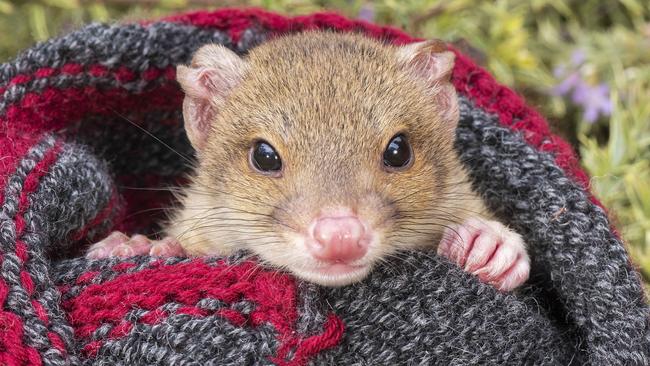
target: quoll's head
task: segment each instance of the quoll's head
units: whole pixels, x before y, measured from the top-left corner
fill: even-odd
[[[349,284],[365,277],[374,264],[399,251],[439,240],[454,165],[453,138],[458,116],[456,92],[449,81],[454,57],[439,40],[400,46],[388,46],[359,35],[310,32],[271,40],[242,57],[219,45],[208,45],[198,50],[190,66],[178,66],[178,80],[186,94],[183,107],[186,131],[199,156],[194,188],[202,191],[208,213],[197,216],[196,229],[217,248],[246,248],[271,264],[285,269],[306,280],[329,286]],[[210,254],[210,247],[186,248],[191,254]]]

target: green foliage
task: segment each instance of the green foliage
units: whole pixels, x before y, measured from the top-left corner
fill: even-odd
[[[491,1],[469,0],[381,0],[372,2],[359,0],[238,0],[225,1],[193,0],[22,0],[18,1],[0,0],[0,34],[12,36],[0,37],[0,60],[7,60],[34,42],[46,39],[88,22],[158,17],[171,12],[202,7],[229,6],[256,6],[289,14],[306,13],[326,9],[335,10],[352,17],[362,14],[378,23],[394,25],[420,37],[435,37],[454,42],[491,71],[497,79],[521,92],[554,122],[554,128],[576,145],[584,166],[592,176],[592,189],[605,203],[629,245],[630,252],[650,281],[650,103],[646,103],[650,93],[650,3],[646,0],[499,0]],[[469,50],[462,44],[471,44]]]
[[[609,77],[613,84],[614,109],[609,122],[609,137],[603,144],[593,132],[595,126],[581,126],[579,134],[583,164],[592,175],[592,187],[598,196],[605,200],[612,212],[629,244],[630,251],[646,277],[650,279],[650,105],[648,101],[650,86],[650,59],[627,68],[622,58],[626,56],[623,49],[619,57],[611,58],[611,65],[602,65],[603,73],[609,71]],[[614,33],[611,45],[617,46],[631,42],[639,36],[634,34]],[[647,41],[644,47],[650,46]]]

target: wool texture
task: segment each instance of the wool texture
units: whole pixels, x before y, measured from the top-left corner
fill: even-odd
[[[588,178],[568,144],[550,132],[544,119],[511,90],[503,86],[458,51],[452,81],[460,96],[460,121],[455,145],[475,187],[499,218],[522,234],[532,254],[532,279],[517,293],[503,294],[432,253],[412,252],[391,265],[380,266],[362,282],[341,288],[322,288],[260,265],[243,252],[227,258],[114,258],[90,261],[80,256],[86,246],[114,229],[151,234],[159,230],[156,223],[174,197],[161,187],[181,184],[194,153],[182,128],[182,93],[175,81],[175,65],[188,62],[201,44],[219,43],[242,55],[272,36],[311,29],[358,32],[398,45],[417,41],[403,32],[327,13],[290,18],[258,10],[225,9],[212,12],[195,12],[137,24],[93,24],[32,47],[0,67],[0,365],[459,365],[482,364],[535,365],[650,365],[650,313],[639,276],[599,202],[588,191]]]

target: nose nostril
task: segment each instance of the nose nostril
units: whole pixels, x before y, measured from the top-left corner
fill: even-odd
[[[343,217],[322,217],[316,220],[313,225],[313,230],[310,234],[311,238],[308,241],[308,248],[312,255],[319,259],[337,263],[348,262],[358,259],[364,256],[368,248],[368,240],[364,238],[366,235],[364,226],[356,216],[345,216]]]

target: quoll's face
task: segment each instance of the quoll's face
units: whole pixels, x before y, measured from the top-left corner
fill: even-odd
[[[443,228],[445,207],[439,205],[443,200],[448,173],[453,129],[440,123],[423,88],[395,67],[351,64],[334,65],[329,69],[306,63],[273,73],[255,72],[254,58],[252,69],[224,106],[202,156],[199,181],[216,188],[213,197],[217,222],[211,229],[214,240],[244,246],[271,264],[288,270],[309,281],[332,286],[348,284],[362,279],[376,263],[401,250],[428,243],[437,243]],[[293,75],[290,79],[278,80],[276,75]]]

